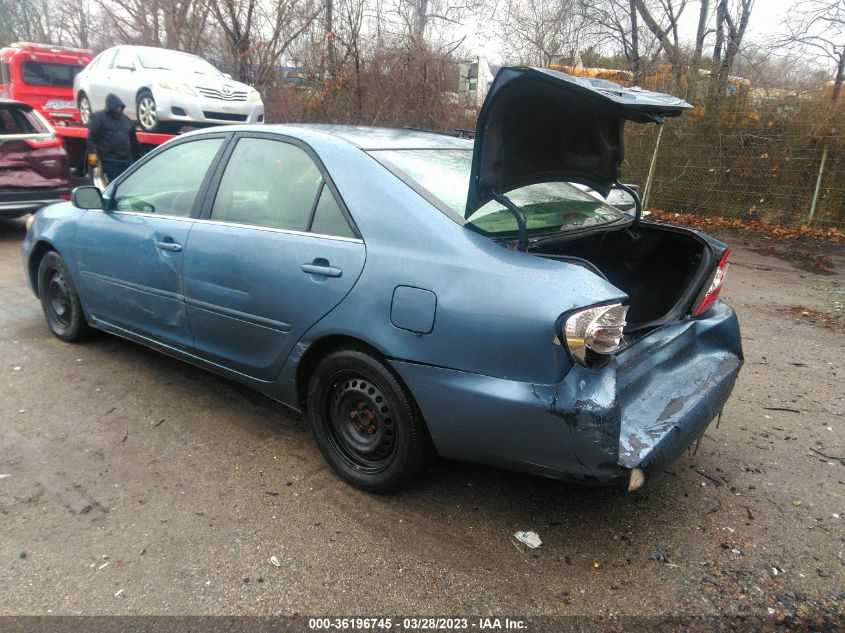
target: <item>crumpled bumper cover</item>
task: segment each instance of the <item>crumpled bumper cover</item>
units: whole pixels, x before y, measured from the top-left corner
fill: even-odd
[[[674,459],[700,437],[728,400],[743,361],[738,323],[733,309],[718,301],[707,318],[686,320],[659,329],[596,368],[574,367],[559,385],[538,385],[397,361],[391,361],[413,393],[427,423],[437,449],[442,457],[486,464],[563,479],[593,483],[626,482],[633,468],[649,472]]]

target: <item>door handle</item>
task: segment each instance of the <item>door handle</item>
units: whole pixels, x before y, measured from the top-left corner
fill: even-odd
[[[157,247],[162,250],[174,252],[180,252],[182,249],[182,245],[174,242],[160,241],[155,243]]]
[[[327,265],[307,264],[302,264],[302,271],[308,274],[335,278],[340,277],[342,273],[341,269]]]

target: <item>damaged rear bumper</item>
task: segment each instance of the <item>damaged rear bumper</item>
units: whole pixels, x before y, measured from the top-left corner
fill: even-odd
[[[575,365],[559,385],[538,385],[398,361],[391,363],[410,387],[422,411],[439,454],[444,458],[475,462],[562,479],[603,484],[624,482],[636,489],[649,474],[675,458],[701,436],[729,398],[743,361],[739,328],[735,313],[728,305],[718,301],[708,318],[682,321],[657,330],[595,369]]]

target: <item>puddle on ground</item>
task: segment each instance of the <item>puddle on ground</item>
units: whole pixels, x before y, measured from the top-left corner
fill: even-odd
[[[750,246],[751,250],[758,254],[774,257],[787,262],[799,269],[805,272],[820,275],[832,275],[836,274],[836,268],[830,259],[826,255],[813,254],[806,252],[792,252],[783,250],[769,246]]]

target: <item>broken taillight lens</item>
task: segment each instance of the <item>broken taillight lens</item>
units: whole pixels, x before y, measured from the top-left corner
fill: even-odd
[[[732,249],[727,247],[721,258],[719,264],[708,289],[698,306],[693,313],[693,317],[697,317],[705,313],[715,302],[718,298],[721,289],[724,283],[725,278],[729,265],[727,261]]]
[[[570,354],[573,360],[583,365],[587,365],[587,348],[598,354],[610,354],[618,350],[623,335],[628,307],[618,303],[584,309],[571,314],[565,321],[563,334]]]
[[[51,136],[46,138],[32,139],[23,139],[27,145],[34,149],[41,149],[62,146],[62,142],[57,136]]]

